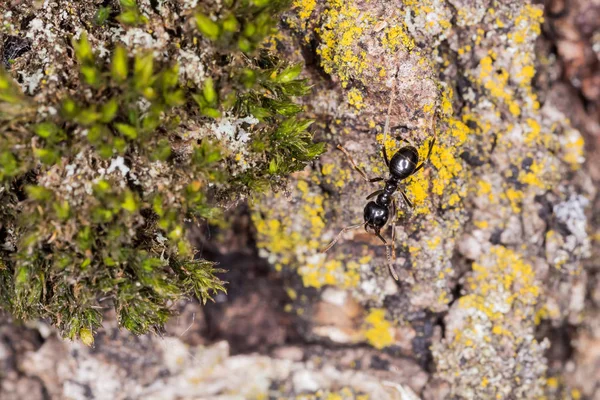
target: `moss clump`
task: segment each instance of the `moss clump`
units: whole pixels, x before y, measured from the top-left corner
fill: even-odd
[[[152,23],[154,16],[133,0],[122,0],[120,15],[102,8],[90,16],[90,28],[71,40],[78,72],[62,88],[43,86],[37,89],[50,101],[43,103],[23,94],[13,78],[17,71],[0,71],[0,279],[0,305],[21,319],[48,318],[68,339],[79,337],[90,345],[93,332],[102,322],[102,310],[115,308],[120,325],[137,334],[159,330],[172,313],[172,305],[182,297],[194,296],[204,301],[225,288],[213,263],[195,258],[194,250],[186,235],[189,222],[219,218],[221,206],[256,188],[263,188],[300,169],[324,150],[322,145],[314,144],[307,129],[311,122],[297,117],[302,110],[292,99],[307,93],[310,87],[300,77],[301,65],[289,65],[272,54],[252,52],[277,24],[273,12],[286,4],[273,6],[255,1],[242,6],[208,4],[182,17],[182,25],[197,27],[172,33],[162,55],[118,43],[118,38],[105,35],[108,27],[118,24],[128,32],[136,32],[137,26]],[[202,13],[231,16],[223,27],[239,42],[243,36],[253,45],[235,48],[221,40],[221,25],[217,24],[219,34],[213,36],[200,21]],[[183,50],[195,56],[205,73],[202,85],[193,83],[177,61]],[[55,33],[73,37],[75,32],[61,31],[67,25],[61,24]],[[248,33],[253,23],[258,31]],[[101,49],[111,49],[107,57]]]

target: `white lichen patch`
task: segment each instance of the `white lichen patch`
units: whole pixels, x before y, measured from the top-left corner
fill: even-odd
[[[589,200],[585,197],[581,195],[573,195],[566,201],[557,204],[552,208],[557,221],[562,224],[569,231],[564,234],[551,230],[546,235],[546,256],[549,263],[559,270],[572,275],[578,275],[581,270],[581,260],[591,255],[591,241],[587,231],[588,226],[587,223],[586,210],[589,205]]]
[[[581,195],[573,195],[569,200],[555,205],[553,209],[555,215],[558,220],[566,225],[572,235],[576,237],[578,241],[582,243],[588,240],[587,229],[587,219],[585,213],[586,208],[589,206],[589,200]]]
[[[43,70],[38,70],[29,75],[20,72],[22,79],[22,85],[23,91],[31,95],[35,94],[36,90],[40,87],[40,83],[44,76]]]
[[[53,191],[59,199],[66,201],[70,204],[71,208],[80,207],[88,201],[88,197],[93,195],[93,184],[105,176],[106,170],[110,165],[108,161],[99,159],[91,148],[87,148],[78,153],[65,167],[63,172],[57,167],[53,168],[46,174],[39,177],[38,184]],[[113,183],[122,187],[126,187],[127,181],[121,173],[112,173]],[[96,164],[95,168],[92,164]]]
[[[177,0],[177,2],[184,11],[188,11],[196,8],[198,4],[198,0]]]
[[[130,169],[125,163],[125,161],[123,157],[119,156],[113,159],[112,160],[107,170],[106,168],[106,174],[111,174],[116,171],[119,171],[123,177],[127,176],[127,175],[130,170]]]
[[[158,42],[151,34],[140,28],[130,28],[125,31],[123,35],[120,35],[119,39],[129,48],[134,49],[141,49],[152,50],[159,49],[160,45]]]
[[[235,166],[234,173],[239,173],[247,170],[256,165],[256,161],[249,147],[252,136],[253,127],[260,121],[252,116],[239,119],[228,117],[222,118],[210,126],[211,135],[217,139],[232,156],[235,162]]]
[[[180,49],[177,57],[177,61],[179,65],[179,76],[181,81],[192,81],[197,87],[201,87],[205,77],[205,68],[200,57],[192,51]]]

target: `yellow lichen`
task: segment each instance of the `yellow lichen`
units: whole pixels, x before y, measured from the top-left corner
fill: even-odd
[[[535,160],[531,166],[530,165],[529,172],[521,171],[520,170],[519,179],[521,183],[537,187],[541,189],[547,188],[547,184],[543,177],[542,173],[543,169],[543,165],[536,161]]]
[[[506,36],[516,45],[523,44],[528,37],[537,37],[541,32],[541,24],[544,20],[543,15],[543,8],[536,6],[527,4],[521,9],[521,13],[516,18],[514,22],[515,29]]]
[[[365,321],[368,327],[365,332],[365,338],[372,346],[378,349],[382,349],[394,343],[393,330],[392,323],[385,319],[385,309],[371,309],[368,316],[366,317]]]
[[[521,204],[524,197],[524,193],[520,190],[519,190],[512,188],[507,188],[505,194],[506,198],[508,199],[513,212],[517,214],[521,212]]]
[[[484,229],[488,227],[489,225],[487,221],[483,220],[478,220],[480,221],[474,221],[474,225],[479,228],[482,229]]]
[[[577,170],[585,160],[584,155],[584,140],[582,136],[575,130],[570,130],[566,132],[565,138],[565,142],[563,146],[563,155],[562,160],[569,164],[572,170]]]
[[[554,389],[558,388],[558,379],[555,377],[549,377],[548,379],[547,377],[547,382],[546,382],[549,388]]]
[[[360,12],[356,6],[339,0],[328,1],[329,6],[323,15],[325,21],[317,31],[320,35],[322,44],[317,51],[321,58],[321,64],[325,72],[329,74],[334,74],[338,76],[344,88],[352,77],[360,79],[362,73],[367,66],[366,53],[355,45],[362,35],[365,29],[364,25],[370,25],[372,21],[368,15]]]
[[[332,171],[333,172],[335,165],[330,163],[326,164],[325,163],[322,167],[321,172],[323,175],[331,175]]]
[[[293,5],[292,5],[302,23],[302,29],[306,29],[306,24],[308,20],[312,14],[315,8],[316,4],[316,0],[294,0]]]
[[[410,51],[415,47],[415,43],[413,38],[409,35],[406,27],[402,24],[403,25],[394,25],[389,27],[385,30],[385,34],[382,40],[383,45],[393,52],[396,52],[400,48],[405,50]]]
[[[297,270],[305,286],[319,288],[325,285],[330,285],[346,289],[354,287],[359,284],[359,264],[350,262],[346,267],[340,260],[327,260],[326,256],[319,251],[325,244],[322,239],[325,222],[323,218],[325,197],[311,187],[312,181],[300,180],[297,184],[297,194],[302,200],[297,214],[275,214],[275,210],[269,209],[263,209],[251,215],[257,230],[257,244],[259,248],[268,249],[278,269],[292,264],[298,266]],[[308,229],[311,235],[301,236],[294,222],[296,215],[307,225],[302,229]]]
[[[349,104],[358,110],[362,109],[364,106],[363,97],[361,92],[356,88],[353,88],[348,91],[347,95],[348,101]]]

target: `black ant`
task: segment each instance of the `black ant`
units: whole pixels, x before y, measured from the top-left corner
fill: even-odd
[[[398,187],[399,183],[418,172],[429,162],[433,147],[436,141],[435,137],[430,140],[426,159],[419,164],[419,157],[418,150],[405,139],[397,135],[396,140],[408,142],[407,146],[401,147],[389,160],[385,145],[389,127],[389,119],[395,92],[392,92],[384,129],[383,146],[383,157],[390,174],[388,180],[382,177],[368,178],[366,174],[354,161],[350,155],[341,145],[337,146],[347,157],[355,170],[359,172],[366,181],[371,183],[385,181],[384,189],[377,190],[366,197],[367,201],[376,196],[375,201],[369,201],[364,209],[364,223],[343,228],[340,232],[322,252],[326,252],[335,245],[342,235],[347,231],[364,226],[366,233],[371,229],[376,236],[385,244],[390,272],[396,281],[399,279],[392,265],[388,244],[381,234],[381,230],[387,223],[391,212],[392,216],[396,217],[396,204],[393,196],[395,192],[399,191],[407,205],[412,208],[413,204],[402,189]],[[392,254],[394,251],[395,229],[392,227]]]

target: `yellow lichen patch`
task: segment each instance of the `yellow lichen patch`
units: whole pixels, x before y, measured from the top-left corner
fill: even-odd
[[[462,56],[463,55],[471,52],[472,48],[472,46],[470,45],[466,45],[464,46],[459,48],[458,50],[458,54]]]
[[[395,52],[399,49],[403,49],[409,51],[413,50],[415,46],[414,40],[408,33],[406,26],[403,24],[399,25],[394,25],[386,29],[382,41],[383,45],[393,52]]]
[[[548,185],[546,181],[544,180],[542,175],[543,171],[543,165],[535,161],[530,167],[528,172],[520,171],[519,176],[519,182],[529,185],[534,186],[541,189],[545,189]]]
[[[489,54],[480,60],[480,70],[477,82],[490,92],[491,97],[507,105],[512,115],[519,116],[521,111],[519,106],[514,99],[514,91],[508,86],[509,78],[509,73],[503,67],[497,68],[494,65],[494,58],[493,54]]]
[[[329,164],[324,164],[322,167],[321,172],[324,176],[329,175],[333,172],[335,165],[331,163],[327,163]]]
[[[305,263],[299,267],[298,271],[303,281],[304,287],[309,287],[320,288],[327,285],[338,287],[344,289],[350,289],[356,287],[360,280],[360,276],[358,272],[360,266],[358,263],[350,261],[345,268],[343,263],[338,260],[326,260],[324,255],[318,255],[307,258]]]
[[[359,264],[367,264],[372,260],[372,256],[368,255],[362,257],[358,260]]]
[[[438,247],[441,242],[441,238],[440,237],[436,237],[427,241],[427,244],[430,249],[434,249]]]
[[[309,229],[311,233],[311,238],[309,239],[307,244],[310,249],[318,249],[322,244],[318,239],[322,234],[325,224],[323,217],[324,213],[323,202],[324,204],[324,197],[320,194],[311,191],[308,182],[302,180],[298,182],[297,187],[301,194],[302,198],[301,214],[305,221],[309,222]]]
[[[347,95],[348,101],[349,104],[358,110],[362,109],[364,106],[363,97],[361,92],[356,88],[353,88],[348,91]]]
[[[431,163],[435,168],[436,172],[431,176],[427,177],[422,174],[417,174],[408,179],[406,190],[408,195],[415,205],[415,214],[428,214],[431,208],[426,202],[430,189],[433,194],[441,196],[447,193],[448,199],[444,202],[448,206],[455,206],[466,193],[464,189],[458,187],[455,182],[463,177],[464,171],[462,162],[458,156],[459,152],[458,148],[466,141],[469,131],[467,125],[457,119],[449,119],[449,128],[439,135],[431,156]],[[425,159],[429,146],[429,142],[425,142],[419,149],[420,159]]]
[[[429,103],[431,104],[425,104],[423,108],[423,112],[426,114],[430,114],[431,116],[435,111],[435,107],[437,106],[433,103]]]
[[[367,327],[365,331],[365,337],[369,344],[378,349],[382,349],[393,344],[394,343],[393,328],[391,322],[385,319],[385,309],[371,309],[365,320]]]
[[[525,65],[517,75],[517,78],[522,80],[522,84],[530,84],[532,79],[535,75],[535,67],[532,65]]]
[[[487,195],[490,202],[494,201],[494,197],[492,191],[492,184],[489,182],[481,179],[477,181],[477,183],[476,188],[478,197],[479,196],[483,196]]]
[[[297,293],[294,289],[290,288],[286,288],[286,293],[287,291],[288,296],[291,300],[295,300],[297,297]]]
[[[351,172],[350,170],[342,169],[344,170],[340,170],[336,176],[336,181],[334,182],[335,186],[342,189],[351,178]]]
[[[325,245],[322,238],[325,225],[323,218],[325,197],[312,187],[312,181],[299,180],[294,196],[301,199],[293,213],[288,210],[278,210],[265,207],[253,213],[252,218],[257,230],[257,246],[261,249],[267,250],[271,261],[278,270],[291,265],[297,266],[297,270],[305,286],[319,288],[326,285],[330,285],[345,289],[356,287],[359,282],[359,263],[351,262],[346,265],[340,260],[329,260],[319,250]],[[300,231],[309,231],[309,235],[300,236]]]
[[[453,97],[453,90],[450,86],[447,89],[442,92],[441,110],[443,115],[449,117],[454,114],[453,113],[453,103],[452,105]],[[467,132],[469,128],[465,126],[465,132]]]
[[[581,164],[585,161],[584,154],[584,139],[578,131],[571,129],[566,132],[565,134],[563,146],[563,155],[562,157],[563,161],[569,164],[572,170],[576,170],[580,168]]]
[[[349,289],[357,286],[359,282],[358,264],[349,263],[348,267],[344,269],[344,264],[338,260],[326,260],[325,256],[320,254],[310,256],[309,254],[297,252],[297,258],[296,262],[301,263],[297,271],[301,277],[305,287],[311,287],[320,288],[327,285],[338,287],[344,289]],[[306,245],[300,241],[295,244],[302,247]],[[285,263],[288,264],[292,261],[288,258]]]
[[[439,35],[451,28],[452,25],[450,21],[451,15],[446,8],[439,6],[439,1],[435,0],[403,0],[402,3],[409,8],[410,12],[415,18],[414,22],[423,27],[425,33],[429,36]]]
[[[479,228],[482,229],[484,229],[488,227],[489,225],[488,221],[482,220],[474,221],[474,225]]]
[[[421,214],[426,214],[430,212],[429,206],[425,203],[428,196],[428,190],[430,182],[423,174],[417,174],[408,179],[408,183],[406,187],[406,191],[407,195],[412,202],[415,207],[413,212],[418,215]]]
[[[536,120],[532,118],[528,118],[526,121],[528,129],[525,136],[525,144],[531,145],[530,144],[538,142],[540,137],[541,128],[539,124]]]
[[[299,268],[299,272],[302,278],[305,287],[312,287],[319,288],[325,285],[336,285],[336,273],[338,269],[341,269],[342,265],[340,261],[330,260],[326,262],[308,263]]]
[[[535,325],[539,325],[541,322],[543,320],[548,318],[550,314],[547,308],[548,307],[543,306],[545,307],[541,307],[536,313],[534,317],[534,321]]]
[[[529,37],[537,37],[541,32],[541,24],[544,20],[542,7],[527,4],[521,9],[521,13],[516,18],[514,22],[515,29],[508,34],[508,38],[512,41],[514,45],[519,45],[524,43]]]
[[[558,388],[559,382],[557,377],[549,377],[546,382],[548,386],[550,389],[554,389]]]
[[[300,240],[300,235],[294,232],[289,235],[287,231],[280,221],[276,219],[263,218],[257,213],[253,214],[253,219],[258,235],[259,239],[257,243],[258,247],[268,247],[270,251],[282,255],[291,253],[293,251],[295,244],[295,240]]]
[[[315,8],[316,4],[316,0],[294,0],[292,7],[297,14],[301,22],[301,28],[306,30],[307,21],[311,16]]]
[[[501,246],[495,246],[490,249],[489,255],[485,256],[481,263],[474,263],[472,275],[467,278],[467,286],[473,294],[461,298],[459,302],[460,306],[476,307],[492,320],[502,319],[502,314],[492,310],[508,309],[504,307],[500,307],[493,302],[504,302],[510,309],[515,304],[531,306],[536,304],[540,289],[531,265],[525,263],[519,255],[511,250]],[[527,314],[533,314],[533,309],[527,308]],[[498,334],[497,329],[493,332]]]
[[[351,78],[360,79],[362,73],[368,65],[366,52],[356,45],[363,33],[366,27],[372,25],[372,18],[359,10],[356,6],[339,0],[330,0],[328,4],[328,9],[323,13],[324,22],[317,31],[321,38],[322,44],[317,51],[321,58],[321,64],[325,72],[329,74],[334,74],[338,76],[343,87],[346,87]]]
[[[455,157],[456,149],[442,144],[436,147],[432,153],[431,158],[431,162],[437,170],[437,178],[433,185],[433,192],[439,195],[443,193],[444,188],[451,179],[459,175],[463,168],[462,163]]]
[[[521,213],[521,204],[524,197],[523,191],[512,188],[508,188],[505,192],[505,196],[508,200],[510,204],[512,211],[516,214]]]
[[[379,133],[376,137],[377,142],[384,146],[388,155],[391,157],[399,148],[399,144],[397,140],[390,135],[387,135],[387,137],[385,141],[385,143],[383,143],[383,139],[384,137],[383,133]]]

